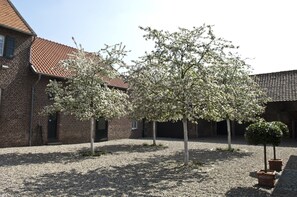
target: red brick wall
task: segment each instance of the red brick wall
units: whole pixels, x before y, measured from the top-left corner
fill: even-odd
[[[33,83],[31,84],[35,84],[34,105],[33,125],[32,140],[32,145],[41,145],[46,143],[47,141],[47,126],[48,116],[46,115],[41,115],[41,112],[44,106],[49,104],[48,101],[48,97],[45,92],[46,85],[48,82],[48,78],[43,76],[42,75],[39,81],[38,79],[38,75],[31,72],[31,76]]]
[[[14,57],[11,59],[7,59],[3,57],[0,57],[0,65],[6,65],[10,67],[7,69],[0,69],[0,87],[2,90],[2,96],[0,108],[0,147],[17,146],[21,146],[28,145],[29,121],[30,99],[31,95],[30,93],[31,89],[30,78],[27,76],[30,76],[29,63],[29,51],[31,43],[31,37],[27,35],[22,34],[12,30],[7,29],[0,27],[0,34],[5,36],[8,35],[15,38],[15,46]]]
[[[78,120],[73,116],[62,114],[58,114],[58,126],[57,131],[58,137],[58,141],[64,144],[75,143],[82,143],[90,141],[90,121],[82,121]],[[35,109],[33,125],[34,131],[33,136],[34,142],[32,143],[37,145],[41,143],[46,144],[47,142],[48,128],[48,116],[40,114],[44,106],[49,104],[49,99],[45,92],[46,86],[51,78],[44,76],[42,76],[36,87],[35,104]],[[141,121],[138,125],[138,130],[132,130],[132,126],[131,121],[127,118],[121,118],[119,119],[115,119],[108,121],[108,140],[127,138],[138,138],[142,136],[142,126]],[[40,142],[40,131],[38,125],[41,125],[42,129],[42,142]],[[32,77],[35,81],[38,79],[37,75]]]
[[[60,122],[58,130],[59,134],[59,139],[62,143],[66,144],[73,143],[79,143],[90,142],[90,122],[88,121],[82,121],[78,120],[73,116],[67,115],[63,115],[63,113],[60,117],[59,122]]]
[[[142,121],[138,121],[138,128],[132,130],[132,120],[128,118],[124,117],[123,118],[110,120],[108,122],[108,139],[111,140],[115,139],[132,138],[138,138],[142,137]]]
[[[4,36],[9,35],[15,38],[15,54],[13,59],[7,59],[3,57],[0,57],[0,65],[4,64],[9,66],[9,69],[0,69],[0,87],[2,90],[2,96],[0,108],[0,147],[21,146],[29,145],[30,118],[31,106],[31,94],[32,86],[36,83],[34,101],[34,108],[32,130],[32,145],[38,145],[47,144],[48,128],[48,116],[40,114],[44,106],[49,105],[49,100],[45,90],[50,78],[42,75],[40,80],[38,80],[38,75],[33,73],[30,67],[29,62],[30,48],[32,40],[31,36],[28,36],[17,32],[0,27],[0,34]],[[88,121],[80,121],[71,116],[60,114],[58,120],[58,141],[65,143],[78,143],[89,142],[89,134],[90,126]],[[108,139],[135,138],[141,137],[142,133],[142,124],[139,124],[139,129],[132,131],[131,122],[128,118],[121,118],[109,121],[108,134]]]
[[[58,115],[57,140],[64,144],[89,142],[89,134],[90,126],[88,121],[82,121],[78,120],[73,116],[60,113]],[[49,82],[50,78],[46,76],[41,76],[41,80],[38,83],[36,87],[35,99],[34,106],[35,110],[34,111],[34,115],[33,128],[38,128],[39,124],[42,128],[42,142],[40,142],[40,137],[38,129],[35,129],[33,135],[34,142],[32,143],[37,145],[41,143],[42,144],[48,144],[48,115],[44,115],[40,114],[44,107],[45,106],[50,104],[48,96],[45,92],[46,86]],[[35,80],[39,79],[36,74],[35,74]]]

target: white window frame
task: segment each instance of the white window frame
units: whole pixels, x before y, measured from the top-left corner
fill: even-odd
[[[5,38],[5,36],[1,35],[0,35],[0,56],[3,57],[4,53]],[[2,48],[1,46],[2,43]]]
[[[132,130],[138,129],[138,124],[137,120],[132,120],[132,124],[131,122],[132,126]]]

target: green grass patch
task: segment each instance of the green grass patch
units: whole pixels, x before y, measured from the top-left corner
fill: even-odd
[[[238,152],[241,150],[239,148],[235,149],[236,148],[227,149],[229,148],[216,148],[217,151],[228,152]]]
[[[162,144],[155,144],[157,145],[153,144],[143,143],[142,145],[145,147],[161,147],[166,148],[168,147]]]
[[[147,143],[144,143],[141,145],[146,146],[151,146]]]
[[[191,160],[189,164],[191,164],[189,165],[195,168],[196,167],[200,167],[204,165],[204,163],[200,161],[196,160],[192,160],[192,162]]]
[[[188,164],[189,165],[184,165],[184,163],[179,161],[175,163],[176,167],[175,167],[178,171],[178,169],[181,170],[193,170],[195,169],[200,170],[205,164],[203,162],[196,160],[190,160]]]
[[[93,153],[89,150],[83,150],[79,152],[80,155],[84,157],[89,157],[94,156],[92,157],[98,157],[102,155],[111,154],[111,153],[104,150],[95,150],[93,155],[91,154]]]

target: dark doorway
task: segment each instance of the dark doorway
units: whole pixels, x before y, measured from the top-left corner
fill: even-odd
[[[236,136],[244,136],[246,129],[246,127],[251,123],[246,123],[238,124],[240,123],[235,123],[235,132]]]
[[[53,114],[49,115],[48,120],[48,140],[49,142],[53,142],[57,140],[57,118],[58,116],[56,112],[55,114]]]
[[[227,125],[226,121],[220,121],[222,122],[217,122],[217,135],[227,135]]]
[[[158,122],[157,125],[157,137],[161,137],[176,138],[183,138],[183,126],[182,121],[177,121],[179,122]]]
[[[290,112],[290,116],[291,118],[290,117],[291,132],[291,137],[297,139],[297,111],[294,110],[293,112]]]
[[[108,121],[107,121],[103,118],[99,118],[96,122],[96,129],[95,138],[95,142],[103,141],[107,141],[108,139]]]

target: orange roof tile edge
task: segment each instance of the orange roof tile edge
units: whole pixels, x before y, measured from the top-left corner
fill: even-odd
[[[0,9],[1,7],[0,14],[0,26],[18,31],[26,34],[33,35],[35,36],[36,34],[33,30],[21,15],[15,7],[10,1],[11,0],[0,0]]]
[[[77,49],[69,46],[58,43],[48,40],[42,38],[36,37],[32,45],[31,49],[31,53],[30,62],[32,66],[33,71],[39,74],[59,78],[67,78],[71,76],[71,72],[60,68],[57,68],[57,66],[61,60],[69,58],[68,54],[69,54],[77,50]],[[121,79],[117,78],[116,79],[106,80],[107,84],[110,86],[121,88],[125,89],[128,88],[128,84]]]

